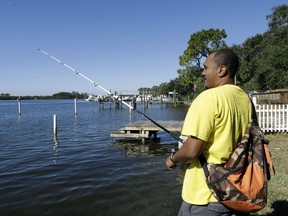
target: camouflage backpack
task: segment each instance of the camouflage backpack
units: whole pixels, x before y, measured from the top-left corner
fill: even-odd
[[[274,167],[273,166],[270,153],[268,149],[268,145],[269,141],[264,139],[264,135],[258,124],[256,113],[253,103],[251,102],[253,112],[252,113],[252,120],[248,125],[244,135],[229,159],[225,164],[208,164],[203,154],[200,155],[199,159],[203,167],[206,178],[206,181],[210,190],[217,199],[221,203],[228,208],[240,212],[256,212],[264,208],[267,202],[267,183],[270,179],[270,175],[275,175]]]

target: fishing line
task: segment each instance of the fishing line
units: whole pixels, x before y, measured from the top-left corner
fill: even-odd
[[[77,70],[68,65],[62,61],[44,51],[45,50],[39,49],[37,50],[44,54],[56,61],[62,65],[66,67],[72,71],[75,72],[76,75],[79,75],[90,82],[93,83],[94,86],[99,88],[111,96],[117,101],[121,102],[132,110],[144,117],[151,121],[154,124],[166,132],[172,137],[178,141],[179,141],[183,144],[183,140],[178,136],[174,134],[164,127],[155,121],[145,114],[129,104],[119,98],[120,97],[113,94],[109,91],[100,85],[84,75]]]

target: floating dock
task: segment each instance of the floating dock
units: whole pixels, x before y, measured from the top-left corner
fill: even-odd
[[[123,138],[141,138],[143,142],[146,139],[157,139],[157,133],[158,131],[162,131],[164,130],[160,128],[150,121],[144,120],[143,121],[139,121],[129,124],[124,127],[119,129],[120,130],[110,132],[110,137]],[[177,121],[173,120],[165,121],[160,120],[155,122],[157,122],[157,123],[165,128],[170,131],[177,131],[181,132],[183,125],[183,121]]]

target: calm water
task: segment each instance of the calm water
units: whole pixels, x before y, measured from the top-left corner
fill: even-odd
[[[159,133],[160,143],[147,143],[143,146],[140,141],[112,139],[109,135],[110,131],[118,129],[129,123],[145,119],[135,112],[130,113],[126,107],[118,110],[106,104],[104,109],[99,109],[97,104],[78,100],[77,105],[78,115],[74,116],[74,100],[43,100],[27,101],[23,100],[21,104],[21,116],[18,115],[18,108],[17,101],[0,101],[0,207],[0,215],[22,215],[36,216],[45,215],[82,215],[103,215],[112,216],[117,215],[148,216],[155,215],[172,216],[177,214],[181,201],[181,171],[167,171],[164,162],[172,146],[177,144],[170,136],[163,132]],[[137,108],[155,120],[183,120],[188,107],[173,108],[154,104],[145,110],[139,104]],[[54,141],[53,130],[53,114],[57,114],[58,124],[58,140]]]

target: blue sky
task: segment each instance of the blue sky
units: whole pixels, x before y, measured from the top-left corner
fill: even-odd
[[[136,90],[141,87],[151,87],[178,77],[177,71],[180,67],[178,59],[186,48],[190,35],[204,29],[214,28],[225,29],[227,34],[226,43],[229,45],[242,43],[248,38],[264,32],[268,29],[266,16],[272,13],[272,7],[287,3],[287,0],[243,0],[239,1],[223,0],[208,0],[204,1],[188,0],[48,0],[0,0],[0,50],[0,93],[9,93],[13,95],[50,95],[62,91],[74,91],[100,94],[101,92],[87,81],[36,50],[40,48],[76,69],[105,88],[112,91],[131,90]]]

